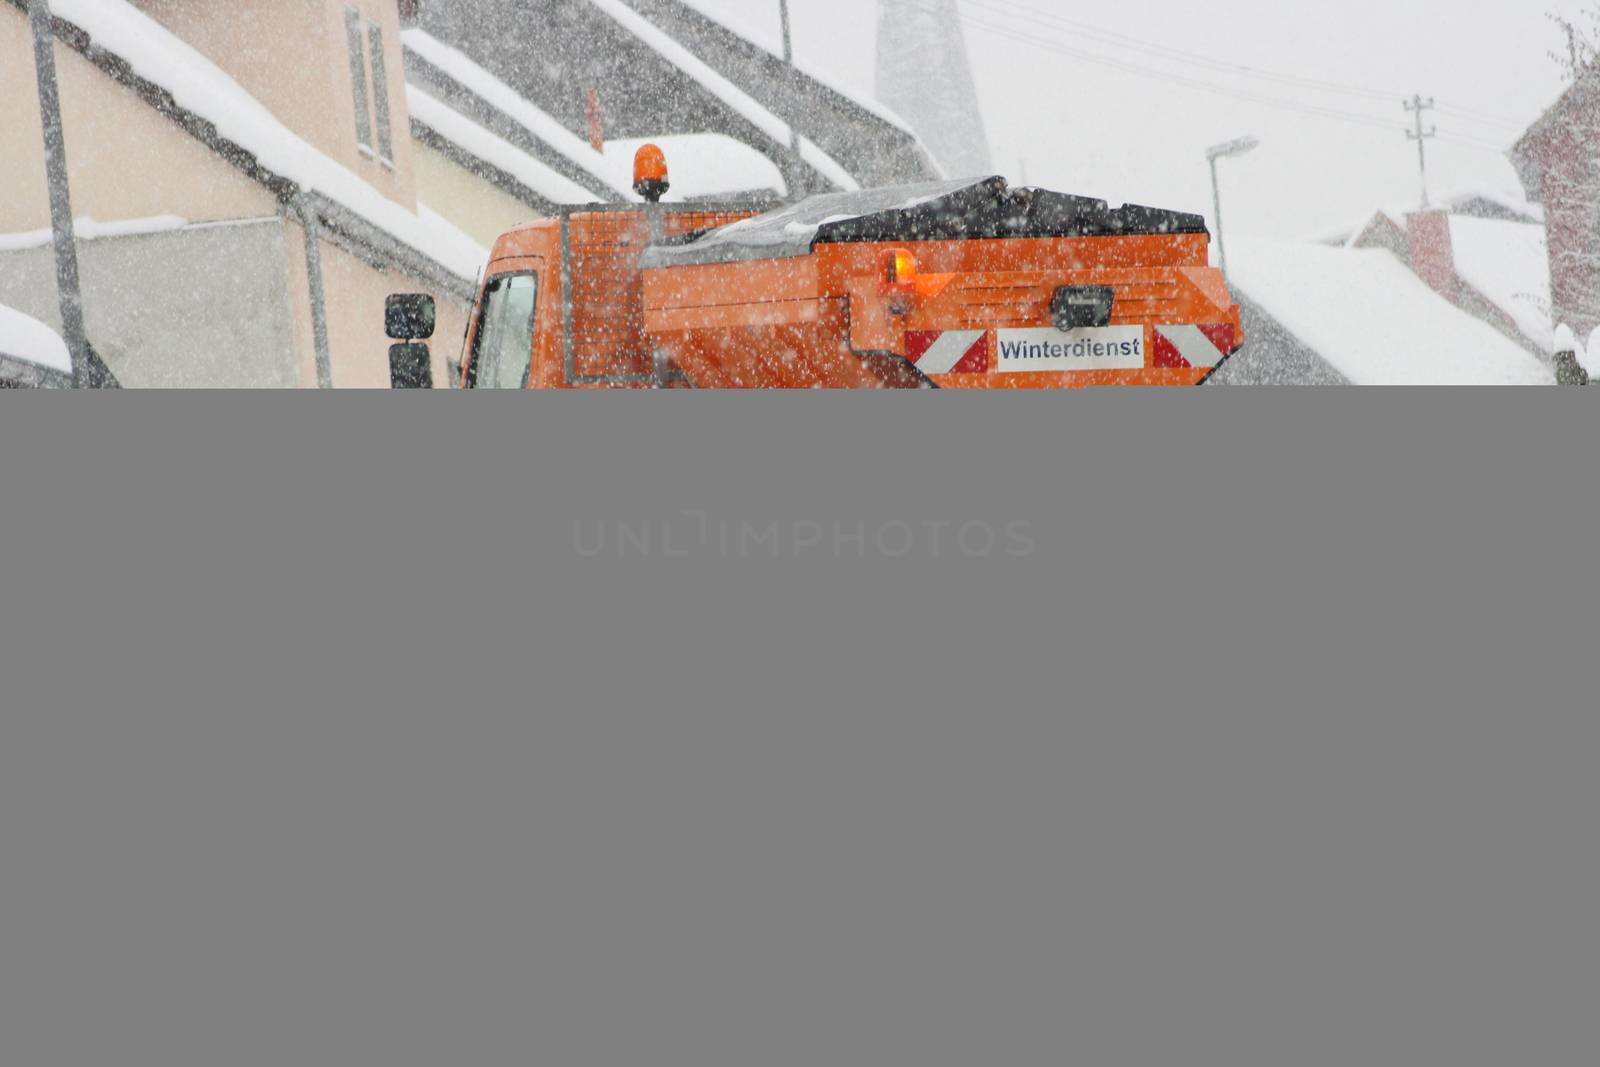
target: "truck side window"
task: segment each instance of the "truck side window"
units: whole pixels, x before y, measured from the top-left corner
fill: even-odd
[[[485,294],[472,357],[471,384],[475,389],[508,390],[526,388],[530,375],[537,295],[537,276],[530,273],[497,276],[489,282]]]

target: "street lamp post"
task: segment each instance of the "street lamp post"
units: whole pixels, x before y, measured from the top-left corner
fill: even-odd
[[[1208,149],[1206,155],[1210,167],[1214,196],[1214,208],[1221,267],[1224,277],[1228,274],[1226,247],[1223,229],[1222,211],[1218,162],[1223,159],[1245,155],[1260,147],[1260,141],[1254,137],[1245,137],[1227,143],[1214,146]]]
[[[47,177],[63,338],[69,349],[75,387],[85,388],[90,382],[90,368],[70,196],[69,181],[54,52],[53,20],[48,0],[30,0],[30,21],[33,33],[41,118],[45,148]]]
[[[804,179],[804,168],[801,147],[801,135],[796,124],[791,119],[788,123],[791,134],[790,153],[791,159],[790,196],[798,200],[800,196],[800,184]],[[792,32],[788,0],[779,0],[784,63],[788,66],[793,86],[798,86],[799,82],[795,65]],[[795,112],[791,108],[791,116]]]

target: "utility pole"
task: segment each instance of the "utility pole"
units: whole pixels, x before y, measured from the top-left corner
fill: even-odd
[[[30,0],[30,20],[33,36],[57,276],[58,293],[64,340],[69,350],[75,388],[86,388],[90,380],[89,352],[84,321],[80,279],[76,248],[58,83],[55,63],[53,19],[48,0]]]
[[[801,135],[796,124],[791,119],[788,123],[791,135],[790,151],[791,159],[789,185],[790,197],[798,201],[801,197],[801,185],[804,180],[804,167],[801,146]],[[782,26],[783,58],[791,76],[791,87],[798,87],[800,81],[795,64],[792,31],[788,0],[779,0],[780,15]],[[789,113],[794,115],[794,108]]]
[[[1430,205],[1428,189],[1426,143],[1437,136],[1437,127],[1431,127],[1425,130],[1423,125],[1425,112],[1435,109],[1436,104],[1432,97],[1425,99],[1416,94],[1412,100],[1404,103],[1405,110],[1415,115],[1415,131],[1406,131],[1407,138],[1417,143],[1418,147],[1422,186],[1422,208],[1427,209]]]

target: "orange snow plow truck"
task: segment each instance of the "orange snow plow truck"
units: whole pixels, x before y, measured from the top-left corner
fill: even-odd
[[[496,241],[469,327],[456,386],[467,388],[1055,389],[1094,386],[1187,386],[1202,383],[1243,343],[1240,314],[1219,271],[1208,266],[1209,234],[1200,216],[1025,189],[994,178],[817,196],[768,213],[663,204],[581,209],[514,229]]]

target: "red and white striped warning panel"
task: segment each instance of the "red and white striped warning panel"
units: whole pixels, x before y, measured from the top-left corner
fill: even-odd
[[[1235,349],[1233,326],[1221,324],[1217,325],[1174,325],[1154,327],[1154,339],[1152,352],[1153,366],[1157,368],[1216,368]]]
[[[967,374],[982,374],[988,371],[990,350],[989,335],[985,330],[961,330],[955,331],[907,332],[906,337],[907,359],[926,375]]]

